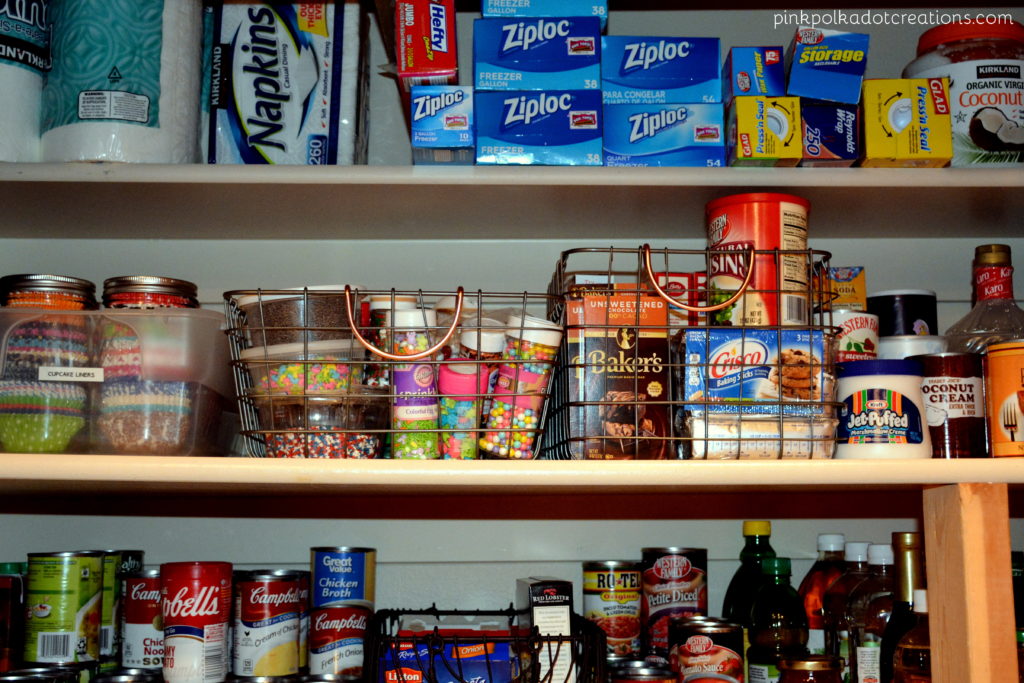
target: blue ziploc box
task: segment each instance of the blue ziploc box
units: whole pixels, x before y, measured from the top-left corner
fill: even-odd
[[[595,17],[559,17],[545,18],[477,19],[474,23],[474,85],[477,90],[550,90],[600,89],[601,81],[600,44],[601,40],[599,20]]]
[[[477,165],[602,165],[602,115],[601,92],[594,90],[475,92],[475,109],[477,128]]]
[[[859,104],[866,67],[869,43],[869,36],[865,34],[810,28],[798,28],[786,54],[788,78],[787,95],[852,104]]]
[[[606,166],[697,167],[720,167],[725,165],[726,147],[724,109],[722,104],[671,104],[655,105],[633,104],[609,104],[604,106],[604,162]]]
[[[601,64],[604,103],[612,104],[718,103],[722,101],[722,86],[720,66],[720,42],[718,38],[660,37],[637,36],[605,36],[602,40]]]
[[[734,96],[754,95],[779,96],[786,94],[784,51],[782,46],[767,46],[765,47],[733,47],[727,53],[722,72],[723,94],[723,101],[728,104]]]
[[[859,159],[862,151],[860,109],[858,105],[835,103],[802,99],[800,107],[803,137],[803,157],[799,165],[810,167],[850,167]]]
[[[483,0],[481,10],[484,18],[532,17],[598,17],[602,32],[606,27],[608,13],[607,0]]]
[[[474,140],[473,88],[468,86],[432,85],[413,85],[410,96],[411,110],[410,115],[413,164],[436,164],[473,165],[475,157]]]

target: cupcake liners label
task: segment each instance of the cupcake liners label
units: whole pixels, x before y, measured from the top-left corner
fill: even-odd
[[[88,382],[96,382],[101,383],[105,381],[103,368],[84,368],[78,367],[72,368],[64,367],[42,366],[38,368],[38,381],[58,381],[65,382],[69,381]]]

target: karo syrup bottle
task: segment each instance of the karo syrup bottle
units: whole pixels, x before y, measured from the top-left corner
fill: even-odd
[[[1018,339],[1024,337],[1024,311],[1016,303],[1013,296],[1011,252],[1010,246],[1003,244],[988,244],[976,246],[973,264],[973,298],[976,302],[970,312],[951,326],[946,332],[947,350],[951,352],[983,352],[987,346],[993,343]]]

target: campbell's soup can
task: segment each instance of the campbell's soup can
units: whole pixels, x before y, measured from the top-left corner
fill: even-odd
[[[710,313],[711,325],[808,325],[810,316],[809,279],[812,263],[807,247],[809,201],[798,196],[775,193],[748,193],[723,197],[707,203],[705,214],[709,251],[708,302],[712,304],[726,301],[740,289],[752,267],[748,289],[734,304]]]
[[[233,641],[232,672],[237,677],[291,676],[298,673],[298,653],[300,618],[299,576],[297,572],[267,570],[235,571],[234,607],[232,627]]]
[[[161,670],[163,666],[164,638],[161,604],[161,590],[160,571],[156,569],[140,569],[131,575],[124,577],[122,584],[122,602],[123,606],[122,633],[121,666],[127,669]]]
[[[103,577],[103,551],[75,551],[50,553],[29,553],[28,560],[26,624],[24,650],[24,661],[34,663],[90,663],[98,661]]]
[[[677,673],[679,683],[704,683],[712,681],[723,681],[727,683],[744,683],[743,629],[740,625],[709,617],[688,617],[671,621],[669,629],[669,659],[671,668]]]
[[[1024,338],[988,345],[985,355],[984,369],[990,452],[991,457],[1024,456]]]
[[[606,635],[607,655],[610,661],[631,659],[642,656],[641,629],[641,607],[642,595],[640,566],[636,561],[592,561],[583,563],[583,601],[584,617],[596,623]]]
[[[100,671],[112,671],[118,667],[122,643],[122,633],[121,628],[123,607],[121,585],[126,574],[141,569],[144,550],[105,550],[103,558],[103,581],[101,611],[100,650]]]
[[[644,645],[647,656],[667,661],[669,652],[668,633],[670,621],[676,618],[707,615],[707,550],[702,548],[663,547],[642,549],[642,612]]]
[[[362,675],[364,642],[367,625],[374,609],[375,587],[375,549],[351,547],[320,547],[311,549],[310,624],[309,637],[309,668],[312,675],[335,675],[358,676]]]
[[[299,609],[300,613],[299,622],[299,639],[298,662],[300,672],[308,672],[308,639],[310,619],[310,572],[303,570],[294,571],[298,576]]]
[[[228,672],[228,628],[230,621],[232,589],[232,564],[227,562],[175,562],[161,565],[161,609],[164,631],[164,649],[163,676],[168,683],[219,683],[225,680]]]

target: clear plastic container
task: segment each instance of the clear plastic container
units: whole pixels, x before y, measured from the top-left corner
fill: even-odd
[[[304,343],[292,343],[245,349],[240,352],[239,357],[250,373],[252,385],[248,392],[252,396],[275,395],[342,395],[350,392],[352,385],[361,384],[364,370],[362,347],[353,339],[338,339]]]
[[[390,401],[386,389],[362,386],[352,388],[353,393],[342,397],[263,397],[254,399],[261,429],[265,440],[267,457],[282,458],[374,459],[381,455],[390,416]]]
[[[244,315],[244,325],[253,346],[262,346],[341,339],[347,339],[352,337],[343,294],[344,284],[291,288],[284,290],[267,290],[274,293],[251,294],[239,297],[234,301]],[[359,286],[350,286],[354,291]]]

